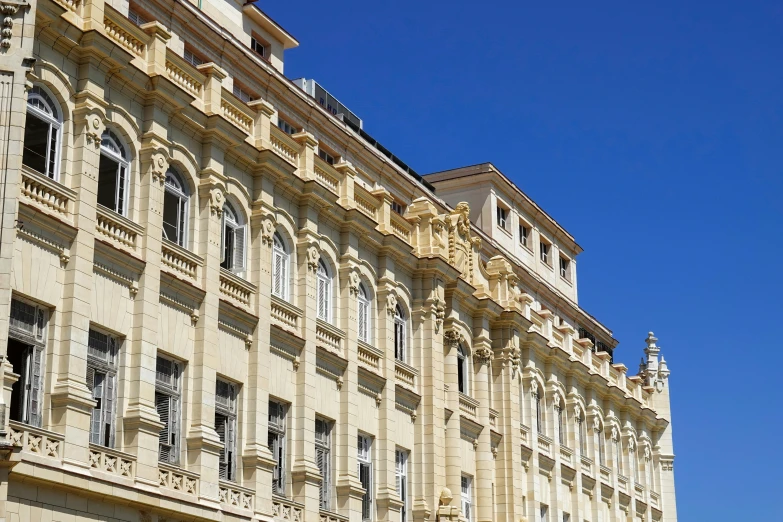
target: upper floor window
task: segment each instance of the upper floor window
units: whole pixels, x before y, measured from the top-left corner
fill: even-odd
[[[402,502],[400,517],[401,522],[407,522],[407,514],[409,510],[408,505],[408,475],[407,471],[408,467],[408,452],[400,449],[397,449],[395,453],[395,468],[396,490]]]
[[[45,330],[48,312],[35,304],[12,298],[7,350],[7,360],[12,366],[13,373],[19,374],[19,379],[12,386],[9,419],[39,427],[41,426],[41,400],[43,377],[44,352],[46,340]]]
[[[586,423],[584,417],[578,417],[577,420],[578,427],[579,445],[580,455],[587,455],[587,447],[586,443],[587,439],[586,430]]]
[[[117,376],[117,366],[118,340],[113,336],[91,329],[89,330],[86,384],[91,393],[95,403],[92,410],[90,425],[90,443],[110,447],[114,447]]]
[[[561,256],[559,259],[559,266],[560,276],[566,280],[570,280],[570,261],[566,258]]]
[[[132,8],[130,8],[128,14],[128,19],[133,23],[138,26],[144,25],[147,21],[142,15]]]
[[[260,38],[254,35],[251,38],[251,49],[257,54],[261,57],[268,61],[270,52],[270,46]]]
[[[273,470],[272,485],[273,493],[280,495],[285,495],[285,460],[286,428],[286,416],[287,406],[281,403],[271,400],[269,402],[268,425],[268,447],[272,454],[275,461],[275,465]]]
[[[458,381],[458,390],[460,393],[467,394],[469,393],[468,368],[468,361],[467,354],[462,344],[458,344],[457,359]]]
[[[537,387],[533,391],[533,398],[535,407],[536,423],[536,429],[538,434],[543,434],[543,414],[541,406],[541,397],[540,393]]]
[[[218,379],[216,383],[215,406],[215,429],[223,446],[219,456],[219,479],[232,481],[236,480],[236,415],[237,411],[236,400],[236,385]]]
[[[529,238],[530,228],[524,225],[519,224],[519,240],[521,245],[529,248]]]
[[[59,172],[59,162],[62,121],[59,106],[44,88],[35,85],[28,94],[22,163],[26,166],[53,179],[57,179]]]
[[[196,67],[205,63],[207,61],[200,56],[201,55],[196,54],[193,50],[186,46],[184,50],[183,59],[184,57],[185,61]]]
[[[555,411],[557,419],[557,423],[558,441],[560,445],[566,445],[565,427],[564,420],[564,413],[565,409],[563,404],[560,400],[556,399],[555,404]]]
[[[605,435],[602,429],[597,430],[598,443],[599,463],[604,466],[606,465],[606,458],[605,439]]]
[[[127,215],[127,194],[129,182],[129,171],[130,163],[128,154],[120,139],[111,131],[107,130],[102,137],[100,151],[97,203],[123,216]]]
[[[185,184],[180,176],[172,168],[166,173],[163,212],[163,237],[183,247],[187,246],[188,209],[189,195]]]
[[[180,364],[169,359],[158,356],[156,364],[155,402],[160,421],[163,425],[159,435],[159,461],[169,463],[177,463],[179,455],[180,418],[181,404],[180,377],[181,373]]]
[[[373,472],[371,448],[372,448],[372,439],[367,436],[359,434],[358,437],[358,456],[357,454],[359,479],[365,492],[362,498],[362,521],[372,520],[373,481]]]
[[[272,294],[282,299],[287,300],[289,296],[288,270],[290,265],[290,257],[286,243],[277,231],[273,237],[272,282]]]
[[[392,211],[400,215],[402,215],[405,213],[406,207],[405,205],[401,203],[396,200],[392,200],[390,204]]]
[[[332,483],[331,468],[331,423],[319,418],[315,418],[315,448],[316,464],[322,477],[321,484],[319,490],[319,501],[320,509],[325,510],[329,510],[331,502]]]
[[[371,311],[371,304],[369,299],[369,295],[363,283],[359,283],[357,302],[358,328],[358,336],[359,340],[370,344],[370,334],[371,330],[370,325]]]
[[[541,240],[540,244],[540,258],[542,262],[548,265],[549,261],[550,251],[551,245],[542,241]]]
[[[540,504],[539,511],[539,522],[547,522],[548,512],[548,506],[544,504]]]
[[[498,205],[497,208],[497,223],[501,228],[506,229],[507,227],[508,209],[505,208]]]
[[[465,475],[461,475],[461,507],[463,516],[468,522],[472,522],[472,477]]]
[[[233,85],[232,91],[235,96],[242,102],[247,103],[251,102],[255,98],[248,90],[237,84],[236,80]]]
[[[400,305],[398,304],[395,309],[394,320],[394,338],[395,358],[400,361],[406,362],[406,355],[407,348],[406,344],[407,328],[407,322],[405,314]]]
[[[245,266],[245,260],[246,228],[242,222],[239,215],[229,203],[225,203],[223,210],[223,223],[221,239],[222,243],[221,253],[221,267],[240,275],[244,272]]]
[[[296,127],[292,124],[278,116],[278,126],[281,130],[287,134],[291,135],[296,133],[297,131]]]
[[[317,272],[317,317],[322,320],[329,322],[332,316],[332,281],[329,269],[322,258],[319,262]]]
[[[319,147],[318,155],[321,159],[330,165],[333,165],[335,162],[335,157],[331,154],[327,152],[320,148]]]
[[[615,458],[615,464],[617,468],[617,472],[620,474],[624,474],[623,465],[623,458],[621,440],[619,436],[618,436],[613,439]]]

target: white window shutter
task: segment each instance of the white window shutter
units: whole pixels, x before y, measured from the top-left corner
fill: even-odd
[[[31,363],[30,390],[30,405],[29,422],[34,426],[41,427],[41,421],[40,402],[41,386],[42,354],[43,350],[39,347],[35,347],[30,350],[32,359]]]
[[[105,374],[95,372],[93,368],[88,367],[87,376],[87,380],[88,386],[91,390],[93,399],[97,401],[97,405],[93,409],[91,417],[90,438],[90,442],[96,444],[100,444],[100,439],[103,411],[105,404],[103,400],[103,393]]]
[[[273,293],[279,297],[283,297],[283,286],[282,282],[283,276],[283,264],[282,255],[276,248],[273,252]]]
[[[244,272],[245,264],[245,237],[246,227],[242,226],[234,229],[234,249],[232,261],[232,271],[236,273]]]
[[[170,462],[171,456],[170,436],[171,398],[164,394],[156,393],[156,407],[159,419],[163,426],[159,433],[159,459],[164,462]]]
[[[225,213],[224,211],[221,223],[220,248],[220,262],[221,264],[225,262],[225,253],[226,235],[229,231],[229,226],[228,228],[225,217]]]
[[[104,423],[107,427],[109,431],[109,436],[108,447],[114,447],[114,437],[115,433],[114,420],[114,410],[116,387],[116,375],[111,374],[107,376],[106,381],[107,385],[106,400],[107,405],[104,414]]]

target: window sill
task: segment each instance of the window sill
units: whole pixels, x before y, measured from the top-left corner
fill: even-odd
[[[564,282],[570,286],[573,286],[573,283],[567,278],[560,275],[560,280]]]
[[[499,224],[497,224],[496,227],[498,230],[502,232],[510,238],[513,239],[513,237],[512,233],[505,228]]]
[[[539,256],[539,264],[545,267],[551,271],[554,271],[553,267],[546,261],[542,260]]]

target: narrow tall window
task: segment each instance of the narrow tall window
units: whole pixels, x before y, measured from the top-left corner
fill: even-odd
[[[541,243],[540,241],[540,260],[546,264],[549,264],[549,253],[550,245],[542,241]]]
[[[166,173],[163,212],[163,238],[175,243],[180,246],[186,247],[187,243],[188,213],[188,206],[189,196],[185,185],[181,178],[175,171],[171,169]]]
[[[244,88],[240,86],[235,82],[232,89],[233,94],[241,101],[245,103],[251,102],[255,98],[249,91]]]
[[[557,420],[558,426],[557,425],[558,435],[558,441],[561,446],[566,444],[565,438],[564,425],[564,409],[561,403],[558,402],[555,407],[556,412],[557,416]]]
[[[504,207],[497,206],[497,223],[501,228],[506,229],[507,223],[507,209],[503,208]]]
[[[519,241],[523,246],[528,247],[529,245],[529,235],[530,229],[523,225],[519,225]]]
[[[543,423],[541,405],[541,397],[539,392],[537,388],[533,392],[533,396],[535,404],[536,422],[536,429],[538,434],[543,434]]]
[[[286,430],[286,412],[287,408],[284,404],[271,400],[269,401],[268,424],[268,447],[273,456],[275,463],[272,480],[272,490],[274,494],[285,496],[285,452]]]
[[[370,343],[370,332],[371,306],[368,293],[363,283],[359,283],[357,302],[358,328],[358,339],[364,342]]]
[[[405,362],[407,354],[407,322],[405,314],[400,305],[398,304],[395,309],[394,320],[394,336],[395,358],[400,361]]]
[[[606,454],[605,445],[605,439],[603,430],[599,430],[597,433],[598,437],[598,443],[599,461],[600,465],[605,466],[606,464],[606,459],[605,452]]]
[[[568,513],[563,513],[563,522],[570,522],[570,514]]]
[[[396,488],[397,493],[402,503],[400,519],[403,522],[407,522],[408,506],[408,476],[407,472],[408,464],[408,452],[403,450],[397,449],[395,455],[395,466]]]
[[[215,409],[215,429],[218,434],[220,441],[224,446],[219,456],[219,480],[236,481],[236,389],[235,385],[219,379],[216,382]]]
[[[117,362],[118,342],[115,337],[90,329],[89,333],[86,383],[95,401],[91,416],[90,433],[90,442],[96,444],[108,447],[114,447]]]
[[[469,522],[473,521],[472,514],[472,477],[461,475],[461,503],[462,513],[465,519]]]
[[[579,443],[580,454],[584,456],[587,454],[586,443],[586,423],[584,419],[580,417],[577,420],[578,425]]]
[[[128,19],[133,23],[138,26],[144,25],[147,21],[143,16],[136,11],[130,7],[128,14]]]
[[[289,295],[288,289],[289,285],[288,276],[288,271],[290,264],[290,258],[286,244],[279,233],[275,233],[273,237],[272,281],[272,293],[276,296],[287,301]]]
[[[566,280],[570,280],[570,261],[564,257],[560,257],[559,261],[560,265],[560,276]]]
[[[548,506],[543,504],[540,504],[539,517],[539,521],[541,522],[545,522],[547,521],[548,511]]]
[[[371,520],[372,516],[373,482],[373,474],[371,448],[372,438],[359,434],[358,437],[358,470],[360,482],[365,490],[362,500],[362,521]]]
[[[177,463],[179,458],[180,413],[181,409],[180,375],[181,371],[179,364],[169,359],[158,357],[156,364],[156,376],[155,399],[157,411],[163,426],[159,434],[159,461],[167,463]]]
[[[618,435],[614,440],[614,449],[617,472],[622,475],[624,471],[623,468],[623,459],[621,441]]]
[[[97,203],[123,216],[127,215],[127,198],[129,171],[130,165],[128,155],[119,138],[113,132],[106,130],[102,137],[100,151]]]
[[[458,386],[458,391],[464,394],[469,394],[468,371],[468,364],[466,352],[462,344],[459,344],[457,354]]]
[[[246,228],[239,218],[238,214],[230,204],[226,203],[223,208],[223,223],[221,239],[222,241],[222,248],[221,267],[241,276],[244,275],[246,251],[245,253],[246,235]]]
[[[39,306],[16,299],[12,299],[8,339],[7,358],[13,368],[13,372],[20,376],[19,380],[12,385],[9,419],[40,427],[42,422],[41,409],[41,398],[44,360],[43,356],[46,340],[45,329],[47,321],[47,311]]]
[[[319,262],[317,272],[317,315],[319,319],[327,322],[331,321],[332,311],[332,282],[329,270],[322,258]]]
[[[251,39],[251,49],[258,55],[266,60],[269,60],[269,45],[264,42],[260,39],[254,36]]]
[[[330,423],[322,419],[316,418],[315,423],[315,443],[316,463],[322,476],[322,480],[319,492],[320,509],[329,510],[331,497],[331,427]]]
[[[50,95],[41,86],[34,86],[28,94],[22,163],[26,166],[53,179],[58,179],[61,128],[62,126],[61,113],[58,106]]]
[[[392,211],[399,215],[404,215],[406,209],[405,205],[396,200],[392,200],[391,204],[390,202],[390,207]]]

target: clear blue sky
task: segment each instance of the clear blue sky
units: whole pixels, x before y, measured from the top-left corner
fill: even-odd
[[[386,1],[292,2],[260,2],[260,6],[301,41],[300,48],[287,52],[287,76],[315,78],[364,120],[367,131],[421,174],[490,160],[571,232],[586,251],[578,258],[580,304],[612,329],[620,343],[616,358],[636,370],[647,330],[655,330],[670,366],[676,458],[675,471],[680,521],[783,521],[782,487],[783,398],[780,383],[781,322],[783,193],[783,2],[547,2],[407,0]]]

